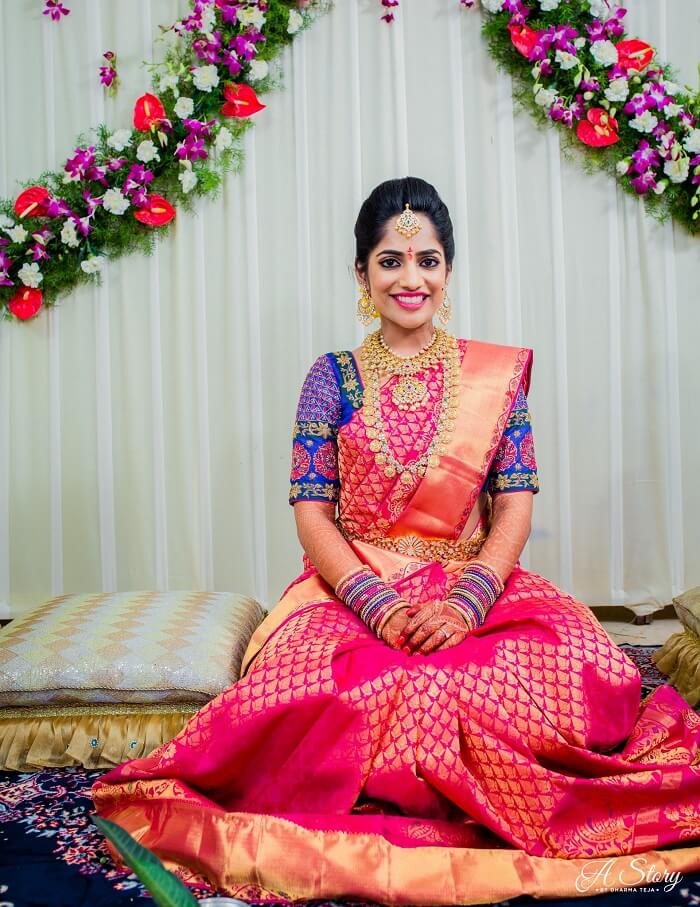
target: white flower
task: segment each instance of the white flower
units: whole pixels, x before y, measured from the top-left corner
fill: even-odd
[[[126,129],[120,129],[112,133],[107,140],[107,145],[116,151],[119,152],[131,144],[132,138],[132,134],[130,130]]]
[[[256,60],[258,59],[252,61],[250,65],[249,78],[253,81],[264,78],[268,74],[269,68],[267,61],[263,60]]]
[[[66,245],[70,247],[77,247],[79,244],[79,240],[77,235],[74,221],[70,220],[66,220],[61,231],[60,236],[61,241]]]
[[[37,288],[43,279],[43,276],[40,271],[38,263],[25,263],[19,271],[18,276],[22,283],[26,286],[32,288]]]
[[[136,155],[137,159],[144,163],[148,163],[154,160],[159,160],[159,155],[158,150],[154,143],[150,140],[143,140],[138,146],[136,150]]]
[[[666,161],[664,165],[664,171],[673,183],[682,183],[687,180],[689,173],[689,158],[684,156]]]
[[[122,215],[130,205],[129,201],[122,193],[119,189],[109,189],[104,193],[103,200],[103,205],[104,209],[113,214],[118,215]]]
[[[212,6],[206,6],[202,14],[202,25],[201,30],[206,33],[211,33],[215,22],[215,12]]]
[[[5,215],[0,212],[0,229],[6,230],[12,228],[14,225],[14,221]]]
[[[692,154],[696,154],[700,153],[700,129],[695,128],[691,131],[683,143],[685,150]]]
[[[623,78],[617,78],[612,80],[604,93],[606,98],[613,103],[620,103],[625,101],[629,95],[629,84],[627,79]]]
[[[551,107],[554,102],[557,98],[557,92],[552,89],[545,89],[541,87],[536,92],[534,100],[540,106],[548,108]]]
[[[183,119],[191,116],[194,109],[194,103],[192,99],[188,97],[182,96],[178,100],[174,108],[174,112],[178,117]]]
[[[648,110],[641,115],[636,117],[630,121],[629,125],[633,128],[640,132],[646,133],[650,133],[655,129],[658,124],[658,119]]]
[[[105,264],[106,258],[103,256],[98,256],[91,255],[88,258],[81,262],[81,269],[87,274],[93,274],[99,272]]]
[[[178,177],[178,178],[181,183],[183,193],[187,194],[192,190],[197,183],[197,176],[192,169],[191,165],[183,167]]]
[[[12,241],[17,243],[22,242],[26,239],[28,234],[24,227],[18,224],[11,229],[6,230],[8,235]]]
[[[255,26],[256,29],[261,29],[265,21],[264,13],[256,6],[240,8],[237,11],[237,18],[239,23],[244,26],[251,25]]]
[[[585,37],[581,36],[573,41],[574,46],[578,49],[583,48],[587,42]]]
[[[558,49],[555,55],[555,60],[560,66],[562,70],[568,70],[574,68],[579,62],[577,57],[569,52]]]
[[[226,126],[221,126],[217,133],[215,141],[215,148],[217,152],[221,152],[231,147],[233,143],[233,138],[232,134]]]
[[[616,46],[609,40],[595,41],[591,46],[591,54],[598,63],[604,66],[612,66],[618,62],[618,52]]]
[[[481,5],[487,9],[488,11],[493,13],[500,12],[502,8],[502,0],[481,0]]]
[[[668,185],[668,180],[661,180],[656,185],[653,190],[656,195],[661,195],[666,189]]]
[[[172,91],[176,98],[180,95],[178,90],[179,82],[178,77],[174,74],[161,74],[159,81],[159,88],[161,92]]]
[[[680,105],[671,103],[667,105],[664,111],[667,118],[676,118],[683,108]]]
[[[625,175],[629,170],[631,160],[627,158],[619,161],[616,166],[616,170],[619,175]]]
[[[302,15],[296,9],[290,9],[289,14],[287,30],[288,34],[293,34],[297,32],[302,25],[303,19]]]
[[[540,0],[540,5],[543,12],[555,10],[557,9],[561,1],[562,0]]]
[[[213,64],[209,64],[201,67],[195,67],[193,70],[193,80],[197,89],[205,92],[209,92],[219,84],[219,77],[217,67]]]
[[[612,16],[614,12],[614,8],[617,4],[609,3],[604,0],[589,0],[590,7],[590,11],[593,17],[605,21]]]
[[[663,80],[661,84],[668,95],[674,96],[681,91],[681,87],[677,84],[671,81],[667,81]]]

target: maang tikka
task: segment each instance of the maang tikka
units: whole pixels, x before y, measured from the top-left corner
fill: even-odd
[[[405,203],[405,209],[397,219],[395,223],[395,227],[396,231],[409,240],[423,228],[420,220],[417,216],[411,209],[409,203]]]

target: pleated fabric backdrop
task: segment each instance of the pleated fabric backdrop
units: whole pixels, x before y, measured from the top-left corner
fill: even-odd
[[[268,105],[246,136],[244,172],[227,180],[220,199],[199,203],[196,215],[179,214],[176,229],[151,258],[132,257],[109,265],[101,288],[82,288],[31,323],[0,325],[0,616],[19,615],[49,595],[86,590],[171,589],[239,590],[273,607],[285,585],[299,572],[301,553],[287,499],[292,425],[300,383],[312,360],[323,351],[353,347],[364,335],[355,318],[353,225],[360,203],[378,181],[411,173],[434,182],[452,211],[457,247],[452,288],[455,334],[535,348],[530,400],[542,490],[535,500],[534,529],[522,562],[589,604],[627,604],[642,612],[662,605],[687,586],[700,583],[700,398],[696,365],[700,332],[700,240],[651,220],[603,175],[589,176],[562,156],[554,130],[541,131],[513,107],[509,78],[497,71],[480,36],[480,17],[452,0],[403,0],[394,26],[380,22],[377,0],[336,0],[335,7],[289,48],[282,61],[285,89],[264,98]],[[141,61],[155,59],[158,24],[170,24],[186,6],[177,0],[73,0],[69,17],[56,24],[43,17],[39,0],[0,0],[0,194],[14,195],[17,183],[63,163],[79,133],[102,120],[115,129],[129,124],[133,100],[149,86]],[[685,81],[694,84],[700,36],[698,0],[630,0],[630,31],[655,43]],[[107,49],[117,52],[122,85],[115,100],[106,98],[96,76],[101,56]]]

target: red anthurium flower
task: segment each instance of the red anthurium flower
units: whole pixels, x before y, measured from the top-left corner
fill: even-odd
[[[41,290],[32,288],[23,288],[15,293],[9,300],[8,307],[11,313],[21,320],[26,320],[36,315],[43,303],[43,295]]]
[[[655,51],[653,47],[647,43],[637,39],[628,39],[620,42],[616,45],[618,53],[618,65],[627,72],[634,70],[642,72],[652,61],[655,55]]]
[[[176,213],[174,208],[163,196],[156,194],[149,194],[146,198],[146,204],[134,212],[134,217],[140,222],[149,226],[155,227],[164,225],[170,222],[175,217]]]
[[[509,25],[508,29],[510,33],[512,42],[517,51],[528,59],[532,50],[537,43],[540,34],[527,26]]]
[[[138,98],[135,104],[133,117],[134,127],[140,131],[147,132],[154,126],[156,126],[165,119],[165,110],[161,101],[157,96],[147,93]]]
[[[229,117],[247,117],[265,108],[265,105],[259,101],[253,88],[245,84],[231,83],[227,83],[224,87],[224,96],[226,100],[221,109],[222,115]]]
[[[609,115],[607,111],[602,108],[592,108],[587,112],[586,119],[579,122],[577,128],[577,135],[580,141],[592,147],[604,147],[614,144],[619,141],[617,120]]]
[[[43,187],[37,186],[33,186],[21,192],[15,202],[14,211],[21,219],[27,216],[45,216],[50,198],[48,190]]]

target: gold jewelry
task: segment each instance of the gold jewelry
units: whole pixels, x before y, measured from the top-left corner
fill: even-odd
[[[443,325],[446,325],[450,320],[452,312],[451,305],[451,301],[447,293],[447,290],[445,286],[442,303],[438,308],[436,313],[438,318]]]
[[[392,400],[401,410],[414,409],[424,400],[428,390],[425,382],[413,376],[413,368],[407,373],[405,366],[401,371],[402,376],[400,381],[394,386],[392,393]],[[436,333],[433,329],[431,340],[415,354],[407,357],[398,355],[387,345],[382,333],[379,334],[379,339],[384,350],[403,363],[412,361],[423,354],[432,346],[436,339]]]
[[[409,240],[422,229],[421,221],[411,209],[409,203],[406,202],[405,209],[397,219],[395,223],[395,230]]]
[[[460,390],[460,354],[456,338],[441,329],[436,329],[435,338],[427,348],[414,356],[401,358],[381,344],[381,331],[372,332],[363,342],[360,353],[367,379],[363,395],[362,417],[367,427],[367,435],[370,440],[370,450],[374,453],[377,464],[384,467],[385,477],[392,477],[398,473],[404,483],[409,484],[415,476],[424,476],[429,466],[437,466],[440,455],[444,453],[455,426]],[[426,452],[413,463],[403,464],[396,459],[389,446],[381,414],[379,378],[382,372],[407,377],[436,364],[443,365],[443,389],[436,429]],[[416,408],[414,399],[419,396],[420,388],[408,386],[402,390],[393,401],[402,409]]]
[[[451,561],[471,561],[478,556],[488,534],[483,528],[478,528],[468,540],[454,540],[439,538],[423,538],[416,535],[397,536],[374,536],[344,528],[340,518],[336,518],[335,524],[346,540],[361,540],[381,549],[393,551],[410,558],[426,562],[439,562],[445,565]]]
[[[368,326],[374,318],[378,317],[378,313],[375,307],[372,299],[370,295],[366,283],[361,283],[360,296],[357,303],[357,318],[363,325]]]

